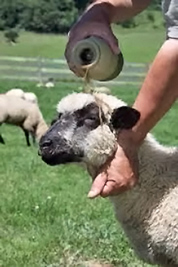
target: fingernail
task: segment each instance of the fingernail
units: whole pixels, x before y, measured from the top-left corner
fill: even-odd
[[[92,198],[90,199],[97,197],[98,196],[98,192],[96,191],[90,191],[88,194],[88,198]]]

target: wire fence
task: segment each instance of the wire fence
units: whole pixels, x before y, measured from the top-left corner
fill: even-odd
[[[36,58],[14,57],[0,56],[0,79],[7,79],[28,81],[45,82],[51,78],[55,81],[70,82],[77,82],[81,80],[72,73],[69,69],[65,60],[63,59],[53,59],[39,58],[41,57]],[[124,67],[121,73],[118,77],[111,81],[104,83],[115,84],[125,84],[140,85],[145,77],[149,67],[149,64],[137,63],[133,63],[125,62]]]

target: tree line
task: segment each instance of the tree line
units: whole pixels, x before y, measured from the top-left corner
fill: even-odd
[[[23,29],[36,32],[45,33],[64,33],[68,32],[73,23],[74,23],[79,15],[84,9],[89,1],[83,0],[0,0],[0,30],[5,30],[15,28],[19,29]],[[160,8],[161,0],[153,0],[149,8],[152,10],[156,10]],[[128,22],[124,25],[130,25]]]

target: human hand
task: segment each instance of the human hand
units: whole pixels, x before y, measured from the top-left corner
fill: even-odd
[[[90,6],[81,17],[77,22],[71,29],[69,35],[68,43],[67,43],[65,51],[65,56],[68,63],[70,69],[78,76],[84,77],[83,69],[79,71],[73,63],[71,59],[72,50],[76,43],[81,40],[90,36],[96,36],[101,38],[105,40],[111,48],[114,53],[117,54],[119,53],[118,42],[111,29],[109,16],[108,15],[108,3],[98,3]]]
[[[138,163],[137,152],[139,146],[131,139],[126,137],[128,131],[123,131],[123,134],[119,137],[117,150],[114,156],[110,161],[105,163],[100,172],[94,180],[88,195],[89,198],[94,198],[100,195],[100,196],[105,197],[115,195],[130,189],[137,183],[138,179]]]

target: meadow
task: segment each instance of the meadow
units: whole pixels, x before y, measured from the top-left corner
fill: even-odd
[[[74,165],[67,166],[51,167],[42,162],[37,153],[38,146],[26,147],[25,139],[23,133],[20,128],[4,125],[1,128],[1,132],[7,144],[0,147],[1,154],[0,171],[0,267],[66,267],[85,266],[84,261],[96,259],[101,262],[109,262],[116,266],[132,267],[149,266],[139,261],[132,251],[122,230],[116,221],[113,212],[112,207],[108,200],[100,198],[93,200],[87,199],[87,193],[90,187],[91,183],[89,176],[84,170]],[[50,89],[36,88],[34,83],[19,82],[17,85],[27,91],[32,91],[36,93],[39,99],[39,104],[41,109],[48,124],[56,114],[55,109],[58,100],[65,95],[73,91],[78,91],[78,84],[72,84],[58,83],[54,89]],[[176,104],[155,128],[153,131],[156,137],[165,144],[175,144],[178,137],[178,132],[175,125],[177,118]],[[138,88],[128,87],[112,87],[112,93],[116,95],[131,104],[138,92]],[[1,83],[0,92],[2,93],[13,86],[14,81],[5,81]]]
[[[125,61],[132,62],[150,63],[153,59],[155,55],[162,43],[165,37],[164,28],[148,28],[148,29],[143,26],[138,28],[128,29],[124,29],[115,25],[113,28],[115,34],[119,40],[119,44],[122,51],[124,55]],[[29,57],[60,58],[64,58],[64,53],[65,47],[67,40],[67,36],[58,35],[50,34],[38,34],[27,32],[22,31],[18,40],[18,43],[14,46],[7,44],[3,36],[3,32],[0,32],[0,56],[16,56]]]
[[[21,129],[12,126],[2,125],[0,129],[7,145],[0,145],[1,158],[0,165],[0,267],[86,267],[85,261],[91,261],[108,262],[117,267],[144,267],[149,266],[139,261],[130,246],[121,228],[115,219],[112,207],[107,199],[98,198],[94,200],[88,200],[87,194],[91,184],[90,178],[86,171],[74,165],[53,167],[47,166],[38,155],[38,146],[26,147],[25,138]],[[46,57],[57,58],[63,57],[64,49],[67,40],[65,36],[49,35],[40,35],[23,32],[18,44],[11,47],[5,43],[0,32],[0,55],[15,56]],[[122,50],[127,61],[134,62],[151,62],[164,38],[164,31],[156,29],[136,30],[126,30],[114,28],[116,34],[119,38]],[[46,120],[49,125],[56,114],[56,104],[63,96],[74,91],[79,91],[79,83],[57,83],[54,89],[36,88],[36,83],[0,80],[0,94],[15,86],[22,88],[26,91],[32,91],[38,96],[39,105]],[[173,107],[152,131],[158,140],[165,144],[177,145],[178,133],[176,125],[178,102]],[[111,86],[112,93],[121,98],[129,104],[132,104],[138,92],[139,88],[131,85],[127,86]]]

